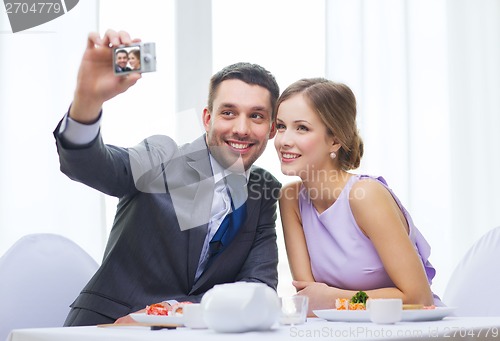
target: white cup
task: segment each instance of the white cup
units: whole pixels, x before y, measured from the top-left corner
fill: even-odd
[[[307,318],[308,306],[308,296],[295,295],[295,296],[280,297],[281,309],[279,322],[284,325],[293,325],[305,323]]]
[[[196,329],[202,329],[207,328],[203,315],[203,310],[200,303],[194,303],[192,304],[186,304],[183,308],[183,315],[184,325],[189,328]]]
[[[369,312],[370,320],[375,323],[380,324],[392,324],[401,321],[402,317],[402,300],[397,298],[392,298],[390,299],[369,299],[367,302],[367,309]]]

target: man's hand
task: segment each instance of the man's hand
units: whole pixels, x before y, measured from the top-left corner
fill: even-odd
[[[81,123],[91,123],[97,120],[103,103],[108,100],[125,91],[131,86],[135,84],[141,77],[141,73],[132,73],[125,76],[118,76],[114,74],[113,55],[113,48],[122,45],[140,42],[140,39],[131,39],[128,33],[123,31],[117,32],[109,29],[102,38],[95,32],[90,33],[88,37],[87,46],[79,70],[73,103],[69,114],[71,118]]]
[[[126,316],[121,317],[117,319],[114,323],[117,324],[127,324],[134,323],[138,322],[134,320],[130,315],[126,315]],[[143,313],[147,310],[145,309],[143,309],[136,312],[137,313]]]

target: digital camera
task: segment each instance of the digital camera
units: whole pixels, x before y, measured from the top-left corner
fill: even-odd
[[[156,56],[155,43],[138,43],[127,45],[118,46],[113,49],[113,64],[115,75],[125,75],[134,72],[152,72],[156,71]]]

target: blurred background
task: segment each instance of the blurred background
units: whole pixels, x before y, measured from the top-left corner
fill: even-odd
[[[207,97],[208,81],[211,75],[226,65],[241,61],[259,63],[274,74],[282,90],[298,78],[321,76],[345,83],[353,89],[358,101],[358,125],[365,144],[365,155],[359,172],[383,176],[410,212],[416,224],[432,246],[431,261],[438,271],[433,284],[434,292],[442,296],[452,270],[473,242],[491,228],[500,225],[499,193],[500,189],[500,133],[500,0],[140,0],[85,0],[61,17],[40,26],[13,34],[5,10],[0,9],[0,256],[21,236],[31,233],[48,232],[61,234],[75,241],[100,262],[118,201],[68,179],[60,172],[52,131],[71,103],[79,65],[89,31],[105,32],[109,28],[128,31],[132,36],[156,43],[157,72],[145,74],[136,86],[105,104],[102,128],[105,143],[132,147],[150,134],[170,134],[180,145],[202,134],[201,115]],[[293,292],[280,225],[278,220],[280,295]],[[268,169],[284,184],[295,179],[281,175],[272,140],[257,164]]]

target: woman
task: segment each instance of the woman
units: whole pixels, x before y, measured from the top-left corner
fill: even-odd
[[[430,285],[436,271],[428,261],[430,247],[413,223],[408,213],[381,177],[352,174],[348,171],[358,167],[363,153],[363,145],[356,126],[356,102],[354,94],[346,85],[320,78],[300,80],[289,86],[278,99],[275,146],[281,161],[281,170],[286,175],[300,176],[300,181],[286,185],[281,192],[280,207],[286,248],[294,284],[299,294],[308,296],[310,300],[310,310],[334,308],[336,298],[350,298],[359,290],[365,291],[370,298],[401,298],[405,304],[442,305],[438,297],[432,294]]]
[[[128,54],[129,62],[130,66],[132,70],[140,70],[141,66],[140,57],[140,51],[137,49],[132,49],[134,50],[130,50]]]

